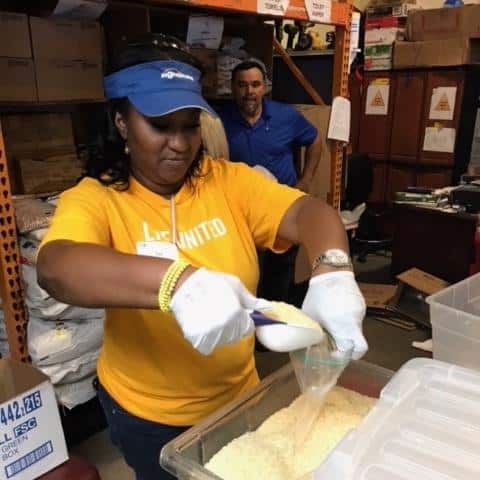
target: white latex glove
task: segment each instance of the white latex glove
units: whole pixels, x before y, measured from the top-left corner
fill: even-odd
[[[257,300],[244,286],[238,278],[231,275],[209,271],[202,268],[193,273],[180,287],[173,296],[171,302],[171,309],[186,338],[196,350],[205,355],[209,355],[216,348],[223,345],[234,343],[254,332],[254,325],[246,309],[253,309]]]
[[[353,341],[354,349],[352,358],[356,360],[362,357],[368,349],[367,343],[362,333],[362,322],[366,312],[365,301],[352,272],[342,271],[338,272],[330,272],[313,277],[310,281],[308,290],[301,309],[313,319],[320,323],[331,335],[336,342],[338,350],[343,351],[349,350]]]

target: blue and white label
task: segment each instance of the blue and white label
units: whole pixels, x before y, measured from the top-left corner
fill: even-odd
[[[36,428],[37,426],[37,422],[35,417],[33,417],[18,425],[13,429],[14,437],[17,438]]]
[[[7,426],[20,420],[34,411],[42,407],[42,400],[40,391],[36,391],[18,400],[15,400],[0,407],[0,425]]]
[[[53,452],[53,446],[51,441],[49,441],[14,462],[10,464],[5,467],[5,473],[7,478],[11,478],[16,475],[23,471],[44,458]]]

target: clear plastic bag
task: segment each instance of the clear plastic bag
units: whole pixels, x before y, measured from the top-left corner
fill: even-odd
[[[301,465],[297,465],[297,454],[310,436],[321,413],[325,398],[336,384],[339,377],[352,358],[353,344],[349,350],[344,352],[336,350],[332,340],[328,337],[328,340],[316,345],[290,353],[290,358],[293,365],[296,377],[303,395],[302,400],[299,404],[300,412],[294,430],[294,446],[293,451],[295,471],[301,472]],[[297,480],[303,478],[299,476]]]
[[[296,377],[302,393],[322,398],[334,387],[340,375],[351,360],[353,349],[353,343],[351,348],[346,351],[341,351],[334,349],[331,341],[325,341],[321,343],[301,350],[295,351],[290,353],[290,358],[293,365]]]

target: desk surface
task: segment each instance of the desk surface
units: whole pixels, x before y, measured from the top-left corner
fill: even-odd
[[[443,215],[449,217],[454,216],[460,219],[464,219],[468,221],[476,221],[480,224],[480,215],[462,212],[452,211],[448,209],[442,208],[438,208],[427,206],[414,205],[403,203],[394,203],[395,209],[419,210],[425,214],[438,215]]]

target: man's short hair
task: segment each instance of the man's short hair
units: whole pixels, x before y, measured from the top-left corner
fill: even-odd
[[[236,76],[239,72],[249,70],[253,68],[256,68],[260,70],[264,81],[267,82],[267,75],[265,66],[260,60],[254,59],[248,59],[236,65],[232,71],[232,75],[231,76],[232,82],[234,81]]]

